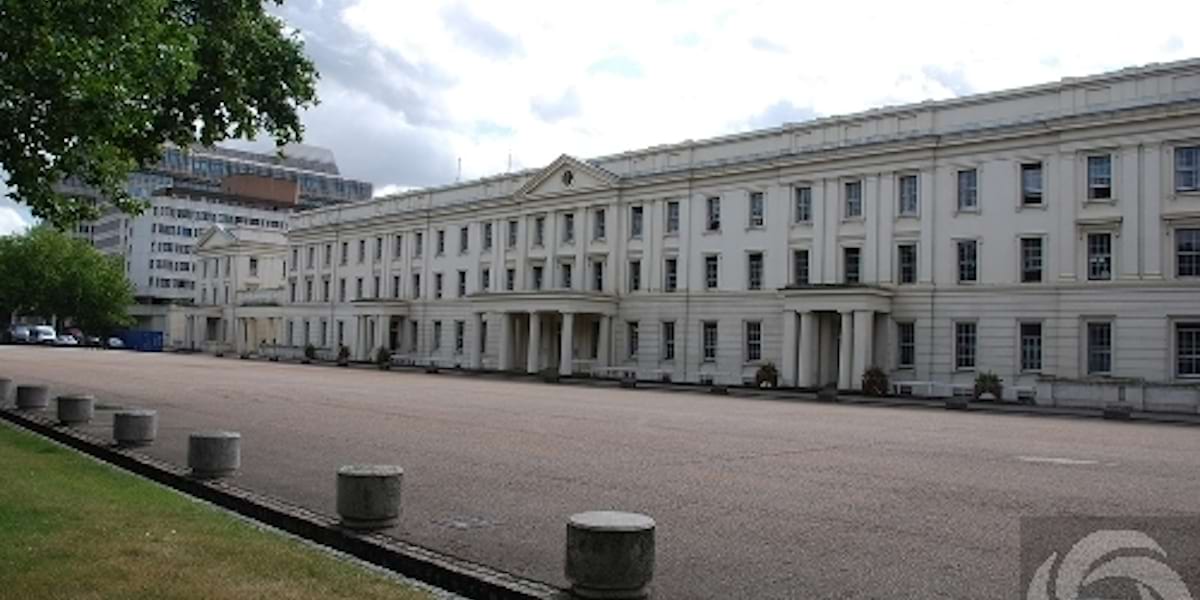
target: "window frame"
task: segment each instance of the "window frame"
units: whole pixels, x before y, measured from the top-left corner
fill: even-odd
[[[896,281],[897,285],[912,285],[918,282],[919,261],[918,248],[918,242],[911,240],[904,240],[896,243]],[[911,263],[910,268],[911,276],[906,278],[905,275],[904,249],[911,249]]]
[[[1113,372],[1113,366],[1115,362],[1115,335],[1114,320],[1110,317],[1086,317],[1082,319],[1083,325],[1083,348],[1084,354],[1082,363],[1086,376],[1111,376]],[[1106,330],[1107,344],[1107,349],[1093,349],[1093,331],[1099,332],[1102,326]],[[1105,369],[1094,368],[1093,358],[1099,359],[1102,355],[1107,364]]]
[[[1083,170],[1085,194],[1087,202],[1104,203],[1111,203],[1116,201],[1115,187],[1114,160],[1114,153],[1089,153],[1084,156],[1084,166]],[[1093,161],[1102,161],[1107,161],[1107,176],[1093,176]],[[1095,182],[1107,179],[1107,185],[1099,185]]]
[[[756,364],[763,362],[763,332],[761,320],[745,320],[743,323],[743,361],[748,364]]]
[[[1106,230],[1083,231],[1085,269],[1086,277],[1088,282],[1111,281],[1115,279],[1114,239],[1116,235],[1112,231]],[[1107,238],[1107,273],[1099,277],[1094,270],[1099,256],[1093,256],[1093,238],[1099,239],[1102,237]]]
[[[626,355],[630,361],[637,361],[640,348],[640,322],[636,320],[626,321]]]
[[[960,372],[975,371],[978,367],[978,322],[974,320],[954,320],[952,329],[953,335],[954,364],[955,370]],[[970,347],[964,350],[964,331],[959,328],[970,327]],[[964,358],[969,358],[969,364],[965,361]]]
[[[1174,261],[1174,275],[1176,279],[1190,280],[1200,277],[1200,224],[1195,225],[1181,226],[1171,229],[1172,243],[1172,257]],[[1181,248],[1182,244],[1181,237],[1185,232],[1188,237],[1195,236],[1192,248],[1185,253]],[[1182,271],[1186,262],[1180,259],[1186,256],[1191,258],[1186,264],[1193,264],[1194,271],[1186,274]]]
[[[665,205],[664,209],[665,213],[664,219],[665,235],[670,236],[678,235],[680,227],[680,201],[676,200],[668,200]]]
[[[640,258],[628,259],[627,278],[627,285],[629,292],[641,291],[641,264],[642,262]]]
[[[1200,379],[1200,317],[1190,317],[1173,320],[1171,325],[1172,343],[1172,371],[1175,379],[1190,381]],[[1193,350],[1185,358],[1181,342],[1181,326],[1194,331],[1195,338]],[[1185,359],[1195,363],[1193,372],[1185,373],[1180,367]]]
[[[961,213],[978,213],[981,211],[979,199],[979,167],[964,167],[956,170],[956,212]],[[968,187],[964,187],[963,175],[971,174],[971,185]],[[964,204],[964,199],[970,198],[970,204]]]
[[[811,285],[811,253],[809,248],[792,248],[791,252],[792,266],[792,285],[797,286]],[[800,277],[801,273],[800,265],[803,264],[803,277]],[[803,261],[798,260],[803,253]]]
[[[761,229],[765,227],[766,197],[764,191],[755,190],[748,192],[748,203],[747,226],[750,229]]]
[[[718,195],[705,197],[705,233],[721,232],[721,197]]]
[[[701,345],[701,363],[715,363],[719,355],[719,321],[711,320],[701,320],[701,333],[700,337]],[[711,340],[708,338],[711,331]]]
[[[1185,145],[1181,144],[1172,148],[1172,171],[1171,186],[1175,194],[1191,194],[1200,193],[1200,144],[1192,145]],[[1181,153],[1187,153],[1193,157],[1192,165],[1187,165],[1186,171],[1191,173],[1192,183],[1191,187],[1181,187],[1180,180]]]
[[[747,277],[747,290],[754,291],[760,291],[764,289],[765,281],[765,252],[761,251],[751,251],[746,253]],[[757,274],[755,267],[755,257],[757,257]]]
[[[1018,204],[1020,208],[1045,208],[1047,204],[1046,199],[1046,166],[1044,160],[1021,161],[1018,166]],[[1026,186],[1026,172],[1031,171],[1036,167],[1038,174],[1038,186],[1035,195],[1032,188]],[[1032,201],[1036,197],[1036,202]]]
[[[663,286],[664,292],[672,293],[678,290],[678,256],[668,256],[663,258]]]
[[[1027,234],[1018,236],[1018,258],[1017,262],[1018,274],[1018,282],[1022,284],[1029,284],[1046,283],[1046,273],[1048,269],[1046,251],[1046,236],[1041,234]],[[1026,259],[1026,241],[1038,241],[1038,279],[1031,279],[1027,277],[1029,271]]]
[[[813,218],[812,185],[800,185],[793,187],[793,224],[811,224]]]
[[[630,206],[630,239],[639,240],[643,238],[644,234],[645,218],[644,220],[645,211],[642,205]]]
[[[911,320],[895,321],[896,331],[896,370],[910,370],[915,369],[916,357],[916,338],[915,321]],[[905,361],[905,355],[906,345],[910,354],[908,361]],[[906,344],[905,335],[906,329],[911,338]]]
[[[704,285],[704,290],[715,290],[719,289],[720,281],[720,255],[713,253],[707,253],[703,255]]]
[[[864,219],[863,190],[864,185],[862,179],[845,180],[842,185],[843,207],[843,220],[859,220]],[[851,194],[851,189],[855,189],[856,193],[853,197]]]
[[[897,203],[897,216],[903,218],[912,218],[919,217],[920,211],[920,183],[918,173],[901,173],[896,177]],[[908,181],[911,182],[911,196],[906,195]]]
[[[1023,319],[1017,321],[1017,352],[1018,370],[1022,373],[1040,373],[1044,370],[1045,352],[1045,326],[1043,320],[1031,319]],[[1027,349],[1026,344],[1027,339],[1034,337],[1026,334],[1025,327],[1037,326],[1036,349]],[[1031,362],[1026,362],[1036,353],[1036,367]]]
[[[842,246],[841,250],[841,282],[845,285],[857,285],[863,283],[862,262],[862,252],[863,250],[861,246]],[[851,281],[850,258],[852,252],[856,257],[854,273],[854,279]]]
[[[660,356],[660,360],[665,361],[674,361],[676,356],[675,347],[676,321],[672,320],[660,322],[661,340],[662,346]]]

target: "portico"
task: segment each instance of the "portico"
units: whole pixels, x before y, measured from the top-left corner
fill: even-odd
[[[562,290],[527,293],[489,293],[472,296],[473,309],[469,334],[471,339],[469,355],[471,368],[481,368],[482,330],[483,313],[489,313],[488,322],[494,320],[499,323],[498,357],[497,366],[500,370],[516,370],[533,373],[555,368],[561,376],[587,370],[588,365],[606,366],[610,359],[611,319],[617,310],[616,298],[605,294]]]
[[[377,349],[384,348],[397,352],[406,352],[405,336],[401,335],[404,330],[403,324],[409,315],[409,303],[401,300],[389,299],[385,300],[360,300],[353,302],[351,317],[354,321],[354,344],[350,347],[353,360],[374,360]],[[334,333],[334,344],[346,344],[346,340],[338,340]]]
[[[780,370],[781,386],[820,387],[832,384],[843,390],[857,390],[862,388],[862,376],[878,359],[875,352],[877,338],[885,335],[886,328],[879,326],[877,317],[891,312],[891,291],[878,287],[832,285],[799,287],[780,290],[784,299],[782,364]]]

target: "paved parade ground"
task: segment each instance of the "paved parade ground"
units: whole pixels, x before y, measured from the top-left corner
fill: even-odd
[[[146,453],[183,465],[189,431],[219,428],[243,433],[243,466],[237,484],[334,514],[335,468],[349,463],[394,463],[405,467],[402,523],[390,535],[538,580],[565,585],[562,569],[566,517],[584,510],[617,509],[647,513],[658,522],[658,567],[654,585],[657,599],[810,598],[1016,598],[1018,585],[1018,518],[1030,514],[1179,515],[1200,513],[1200,428],[1068,418],[950,412],[939,409],[834,405],[576,385],[553,385],[468,375],[390,372],[179,355],[0,346],[0,376],[53,385],[52,393],[94,393],[102,407],[89,430],[107,436],[114,406],[159,409],[160,439]]]

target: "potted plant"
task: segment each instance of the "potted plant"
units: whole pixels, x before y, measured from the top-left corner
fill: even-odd
[[[755,376],[755,386],[761,388],[777,388],[779,375],[777,368],[773,363],[769,362],[759,367]]]
[[[349,360],[350,352],[348,347],[343,345],[339,347],[337,358],[337,365],[341,367],[347,367],[349,364]]]
[[[864,373],[862,379],[862,385],[863,391],[866,395],[875,397],[886,396],[889,392],[890,387],[888,375],[880,367],[870,367]]]
[[[315,359],[316,355],[316,347],[310,343],[305,345],[303,352],[302,364],[309,364]]]
[[[390,370],[391,364],[392,352],[390,349],[381,347],[376,351],[375,361],[379,370]]]
[[[976,400],[982,399],[985,394],[990,395],[992,400],[999,401],[1002,397],[1003,387],[1001,378],[994,373],[990,372],[982,372],[977,375],[974,386],[974,396]]]

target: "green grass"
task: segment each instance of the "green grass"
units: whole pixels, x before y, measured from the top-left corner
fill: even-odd
[[[0,599],[203,598],[325,599],[334,598],[413,600],[430,598],[429,594],[335,558],[292,539],[260,529],[209,506],[192,501],[169,490],[104,465],[4,424],[0,424]]]

